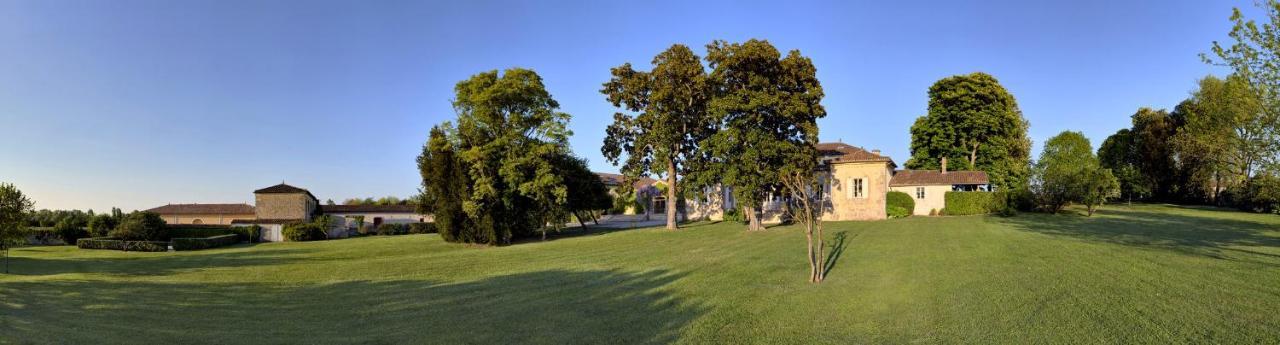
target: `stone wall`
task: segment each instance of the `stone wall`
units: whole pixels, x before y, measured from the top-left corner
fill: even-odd
[[[315,202],[306,193],[265,193],[263,194],[255,194],[256,217],[259,219],[271,219],[275,220],[286,219],[300,219],[308,222],[316,208]]]
[[[860,220],[872,220],[883,219],[887,217],[885,207],[890,171],[887,162],[861,162],[857,163],[841,163],[832,165],[830,175],[828,175],[825,182],[830,203],[823,219],[829,221]],[[861,196],[853,195],[849,192],[851,187],[850,180],[862,178],[863,188]]]

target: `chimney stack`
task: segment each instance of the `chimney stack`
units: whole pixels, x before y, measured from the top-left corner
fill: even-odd
[[[872,153],[877,155],[881,155],[881,151],[879,149],[875,149],[871,151]]]
[[[940,160],[941,170],[940,168],[941,174],[946,174],[947,172],[947,158],[943,156]]]

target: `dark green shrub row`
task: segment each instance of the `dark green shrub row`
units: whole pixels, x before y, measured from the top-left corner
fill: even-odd
[[[202,238],[172,238],[171,243],[175,251],[207,249],[235,244],[240,242],[240,235],[236,234],[226,234]]]
[[[915,207],[914,199],[907,193],[899,191],[891,191],[887,193],[886,204],[886,210],[889,218],[894,218],[910,216],[913,212]],[[895,207],[906,211],[904,215],[899,210],[894,210]],[[900,214],[902,215],[895,216],[895,214]]]
[[[126,216],[113,230],[109,232],[109,236],[124,240],[135,241],[152,241],[167,240],[168,235],[165,222],[158,214],[147,212],[134,212]]]
[[[995,193],[987,192],[947,192],[944,197],[945,199],[945,207],[941,212],[945,215],[963,215],[986,214],[991,213],[998,208],[994,200]]]
[[[167,233],[169,238],[200,238],[231,234],[234,233],[230,226],[220,225],[171,225],[167,227]]]
[[[163,252],[168,250],[169,242],[159,241],[126,241],[110,237],[100,237],[98,238],[81,238],[76,243],[78,248],[85,249],[105,249],[129,251]]]
[[[255,224],[248,226],[242,226],[232,227],[228,230],[239,236],[241,241],[253,243],[258,241],[261,237],[262,227]]]
[[[53,228],[39,227],[29,227],[25,230],[29,238],[37,244],[50,244],[55,239],[59,239],[58,233]]]
[[[407,224],[397,224],[385,223],[378,226],[376,234],[384,236],[389,235],[399,235],[408,234],[409,228]]]
[[[286,225],[283,229],[283,235],[287,241],[317,241],[327,239],[327,235],[321,225],[314,223],[303,223]]]
[[[437,233],[437,230],[434,223],[426,222],[420,223],[411,223],[409,232],[416,234]]]

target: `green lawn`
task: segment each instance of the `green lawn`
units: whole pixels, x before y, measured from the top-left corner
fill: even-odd
[[[749,234],[736,224],[695,224],[676,232],[654,229],[621,231],[493,248],[478,248],[444,243],[435,235],[362,238],[309,243],[273,243],[182,253],[130,253],[80,250],[70,247],[37,247],[14,250],[13,275],[0,275],[0,343],[242,343],[737,343],[1271,343],[1280,339],[1280,216],[1163,206],[1112,206],[1094,217],[1023,214],[1016,217],[917,217],[887,221],[830,223],[828,228],[837,256],[825,284],[806,284],[803,235],[793,226]]]

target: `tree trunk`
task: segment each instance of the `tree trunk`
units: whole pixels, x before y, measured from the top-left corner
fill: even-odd
[[[676,198],[677,192],[675,166],[674,159],[668,159],[667,176],[667,189],[666,212],[666,229],[671,230],[677,229],[676,218],[676,208],[677,202]]]
[[[1094,214],[1096,209],[1096,205],[1089,203],[1091,204],[1087,204],[1087,216],[1090,217]]]
[[[745,215],[748,219],[748,231],[755,231],[760,230],[760,210],[757,210],[757,208],[748,206],[743,208]]]
[[[826,271],[825,250],[825,244],[823,230],[820,221],[814,220],[814,224],[813,226],[817,228],[817,234],[818,242],[817,246],[818,252],[816,260],[818,263],[816,274],[817,278],[815,282],[821,282],[824,280]]]
[[[970,153],[969,162],[969,169],[974,170],[976,170],[976,153],[979,147],[979,144],[975,143],[972,148]]]
[[[598,219],[597,215],[594,214],[594,211],[590,211],[587,213],[591,216],[590,217],[595,225],[599,225]]]
[[[810,274],[809,278],[810,282],[816,282],[817,274],[816,276],[817,268],[813,244],[813,234],[811,228],[806,228],[807,253],[807,257],[809,265],[810,270]]]
[[[580,224],[580,226],[584,231],[586,228],[586,226],[582,216],[581,215],[578,211],[574,211],[573,214]]]

